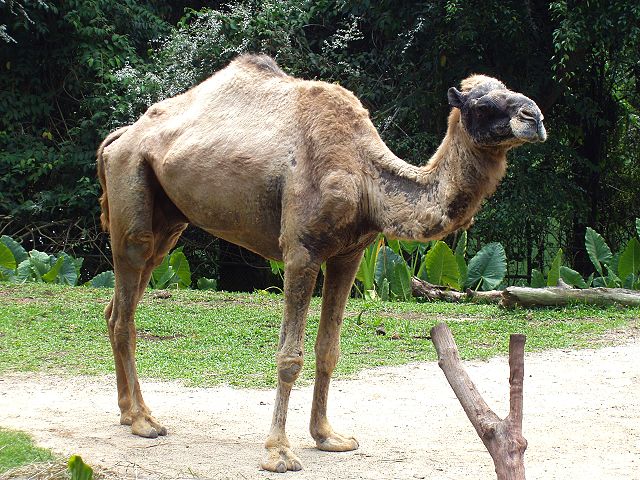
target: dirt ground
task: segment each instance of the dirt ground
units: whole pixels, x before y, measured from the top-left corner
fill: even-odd
[[[121,478],[294,479],[439,479],[495,479],[492,462],[435,362],[367,370],[352,380],[334,381],[330,395],[330,419],[338,432],[355,434],[361,445],[356,452],[329,453],[316,450],[308,432],[312,388],[308,386],[293,390],[288,423],[289,439],[303,462],[304,470],[280,475],[258,470],[263,442],[270,424],[274,390],[240,390],[227,387],[209,388],[188,388],[176,382],[143,382],[143,392],[156,417],[168,427],[169,435],[152,441],[130,435],[128,427],[119,425],[114,377],[65,378],[39,375],[11,375],[0,378],[0,426],[30,432],[38,444],[62,455],[81,454],[87,463],[116,471]],[[527,354],[525,358],[524,435],[529,444],[524,460],[529,479],[640,479],[640,341],[636,338],[632,343],[595,350],[561,351]],[[488,361],[466,363],[468,372],[489,404],[501,418],[508,410],[508,365],[505,357]]]

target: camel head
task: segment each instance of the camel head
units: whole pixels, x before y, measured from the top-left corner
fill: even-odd
[[[461,82],[461,91],[453,87],[448,90],[448,98],[450,106],[460,109],[461,124],[476,145],[486,147],[504,146],[510,148],[528,142],[544,142],[547,136],[543,123],[543,116],[539,108],[534,101],[519,93],[510,90],[501,82],[496,79],[481,75],[474,75]]]

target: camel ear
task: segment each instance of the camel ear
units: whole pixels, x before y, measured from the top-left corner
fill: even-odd
[[[448,91],[448,102],[451,107],[461,108],[467,100],[468,94],[461,92],[454,87],[450,87]]]

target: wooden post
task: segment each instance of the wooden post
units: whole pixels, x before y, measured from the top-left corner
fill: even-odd
[[[523,458],[527,443],[522,434],[523,383],[524,371],[524,346],[526,338],[524,335],[511,335],[509,344],[510,388],[510,414],[502,421],[489,407],[479,393],[461,364],[456,344],[450,330],[446,324],[440,323],[431,329],[431,337],[439,357],[438,363],[472,424],[493,459],[498,480],[525,480],[525,474]]]

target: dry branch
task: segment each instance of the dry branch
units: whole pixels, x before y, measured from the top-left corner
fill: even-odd
[[[489,408],[461,364],[456,344],[449,328],[443,322],[431,328],[431,337],[439,357],[439,364],[468,417],[493,459],[498,480],[525,480],[525,475],[523,458],[527,443],[522,434],[523,381],[524,373],[524,346],[526,338],[524,335],[511,335],[509,347],[510,385],[510,413],[503,421]]]

